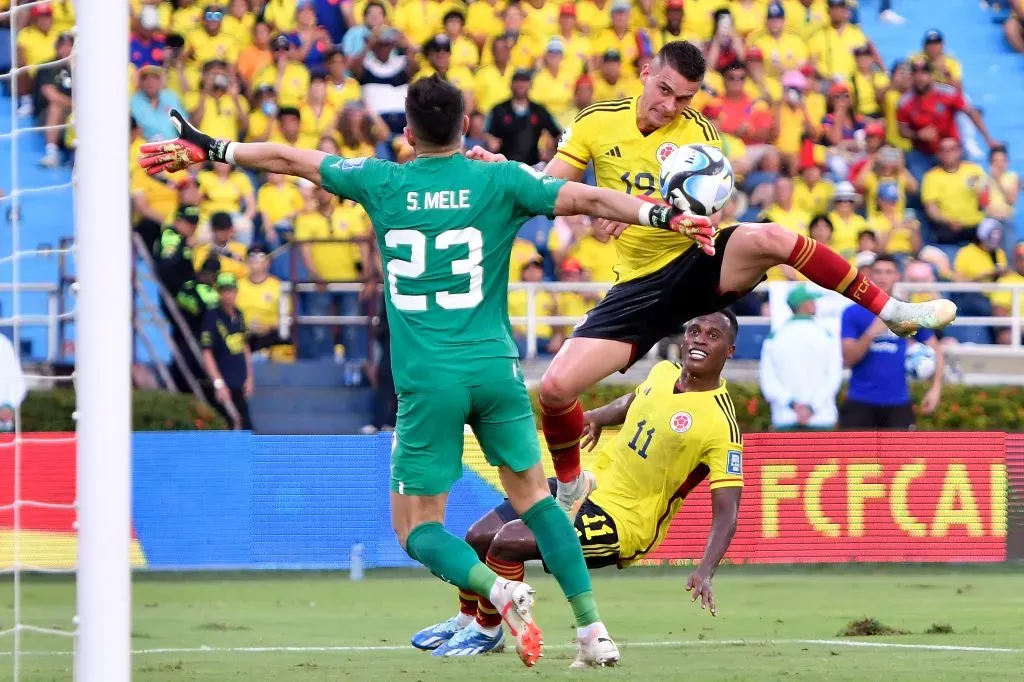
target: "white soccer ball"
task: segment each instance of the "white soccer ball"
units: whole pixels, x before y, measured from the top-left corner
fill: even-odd
[[[720,149],[704,144],[689,144],[676,149],[667,156],[661,165],[660,182],[662,196],[677,209],[704,216],[710,216],[723,208],[734,190],[735,179],[731,164]]]
[[[928,345],[921,343],[914,343],[907,348],[905,360],[905,371],[910,378],[916,380],[925,380],[929,379],[933,376],[936,369],[937,361],[935,351]]]

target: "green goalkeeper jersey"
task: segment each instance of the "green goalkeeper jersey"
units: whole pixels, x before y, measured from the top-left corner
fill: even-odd
[[[543,174],[526,165],[512,162],[483,163],[458,154],[446,157],[422,157],[403,165],[377,159],[326,157],[321,166],[322,184],[329,192],[360,203],[371,217],[386,273],[386,303],[392,338],[392,366],[398,392],[426,391],[453,385],[477,385],[495,378],[514,376],[518,352],[512,337],[507,308],[508,269],[513,242],[522,223],[536,215],[553,216],[556,197],[565,181]]]

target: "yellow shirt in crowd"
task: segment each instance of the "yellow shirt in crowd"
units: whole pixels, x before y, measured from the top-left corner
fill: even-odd
[[[329,219],[318,211],[302,214],[295,221],[295,230],[294,237],[296,241],[323,240],[338,240],[338,243],[327,243],[323,242],[310,244],[312,260],[317,273],[326,281],[359,281],[360,250],[357,242],[343,241],[367,236],[371,230],[370,220],[364,209],[356,203],[349,201],[343,201],[334,209]]]
[[[509,281],[516,282],[521,281],[521,272],[524,265],[529,262],[540,257],[536,247],[533,243],[520,237],[516,237],[513,243],[510,258],[509,277]]]
[[[243,111],[248,111],[248,103],[243,96],[239,95],[237,102],[233,96],[226,93],[215,97],[210,95],[206,96],[202,117],[197,119],[191,115],[198,108],[201,96],[199,92],[193,91],[186,94],[183,99],[183,104],[189,113],[192,123],[213,137],[232,140],[236,140],[240,137],[239,120],[239,106],[244,107]]]
[[[269,224],[273,226],[301,212],[304,206],[304,199],[295,185],[289,182],[284,182],[279,186],[268,183],[261,186],[257,194],[257,207],[260,213],[264,215]]]
[[[219,258],[220,266],[222,271],[231,273],[240,279],[248,275],[248,266],[246,261],[247,253],[246,247],[238,241],[230,240],[225,246],[226,254],[221,254]],[[194,267],[198,270],[208,257],[212,249],[212,244],[205,243],[195,247],[193,261]]]
[[[819,73],[826,78],[838,76],[848,77],[855,69],[854,49],[867,43],[867,39],[863,32],[858,27],[847,24],[840,32],[830,25],[820,30],[808,39],[811,56]]]
[[[855,213],[850,216],[846,221],[834,210],[828,215],[833,225],[832,248],[845,258],[849,258],[855,255],[857,250],[859,233],[867,229],[867,219]]]
[[[546,317],[558,315],[555,296],[551,292],[540,290],[535,293],[535,316],[540,317]],[[508,291],[508,311],[509,317],[528,317],[528,292],[524,290]],[[536,328],[536,334],[539,339],[550,339],[554,332],[552,325],[537,323]],[[526,335],[528,327],[524,324],[513,325],[513,331],[518,334]],[[537,350],[544,350],[542,347]]]
[[[979,195],[984,186],[987,177],[985,171],[975,163],[963,162],[955,172],[950,173],[939,167],[929,170],[924,176],[921,188],[921,199],[924,204],[936,203],[941,214],[947,219],[956,221],[967,226],[977,226],[985,216],[979,204]]]
[[[968,281],[973,281],[985,276],[997,269],[1005,269],[1007,265],[1007,259],[1003,249],[998,249],[994,252],[987,251],[977,244],[972,243],[964,246],[957,250],[953,263],[953,270],[955,274]]]
[[[240,212],[242,199],[247,196],[252,196],[254,189],[251,181],[245,172],[238,170],[233,170],[227,178],[220,177],[212,169],[197,173],[196,182],[202,199],[200,203],[201,221],[206,222],[214,212],[223,212],[231,214]]]
[[[59,34],[52,28],[48,33],[44,33],[34,26],[30,25],[20,30],[17,36],[17,46],[21,49],[25,65],[34,66],[54,60],[56,56],[56,39]]]
[[[308,90],[310,78],[309,72],[304,65],[294,62],[289,62],[286,67],[279,88],[277,88],[278,76],[278,69],[276,65],[272,64],[257,71],[253,84],[254,89],[264,85],[274,86],[277,91],[277,102],[280,107],[293,107],[298,108],[306,98]]]
[[[256,326],[266,329],[277,329],[280,324],[281,283],[279,279],[273,276],[268,276],[262,282],[256,283],[247,277],[239,280],[238,285],[236,304],[243,314],[244,319],[251,329]]]
[[[810,188],[802,178],[798,178],[794,181],[793,198],[794,205],[813,216],[827,213],[835,187],[829,181],[821,180]]]
[[[160,222],[165,223],[170,222],[177,209],[179,200],[179,192],[176,183],[187,178],[187,171],[180,171],[172,174],[162,173],[157,176],[151,176],[139,166],[138,160],[141,156],[141,147],[146,140],[140,139],[132,143],[129,156],[130,178],[130,191],[133,196],[141,195],[151,209],[162,216]]]

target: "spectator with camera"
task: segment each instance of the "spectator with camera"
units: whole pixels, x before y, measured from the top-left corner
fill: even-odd
[[[203,64],[200,91],[186,94],[183,102],[190,121],[217,138],[230,139],[239,139],[248,122],[249,104],[241,94],[237,79],[231,75],[227,62],[219,60],[213,60]]]
[[[394,135],[401,135],[406,123],[404,103],[409,83],[419,68],[417,57],[418,49],[396,30],[389,27],[380,27],[367,37],[366,43],[362,51],[349,60],[349,69],[362,87],[364,102],[380,116]]]
[[[276,94],[278,106],[282,108],[289,107],[298,108],[306,98],[309,88],[310,74],[306,66],[297,60],[295,47],[286,35],[277,35],[271,44],[273,62],[257,71],[252,82],[252,88],[270,85]]]

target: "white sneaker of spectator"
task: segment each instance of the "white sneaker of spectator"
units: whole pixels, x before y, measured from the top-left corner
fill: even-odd
[[[881,12],[879,16],[881,22],[893,25],[902,25],[906,22],[905,18],[890,9]]]
[[[19,105],[16,111],[16,116],[21,118],[28,117],[32,117],[34,113],[34,107],[33,100],[31,95],[25,95],[20,98]]]
[[[56,144],[50,143],[46,145],[46,149],[44,154],[39,161],[39,166],[52,169],[60,166],[61,162],[59,150]]]

